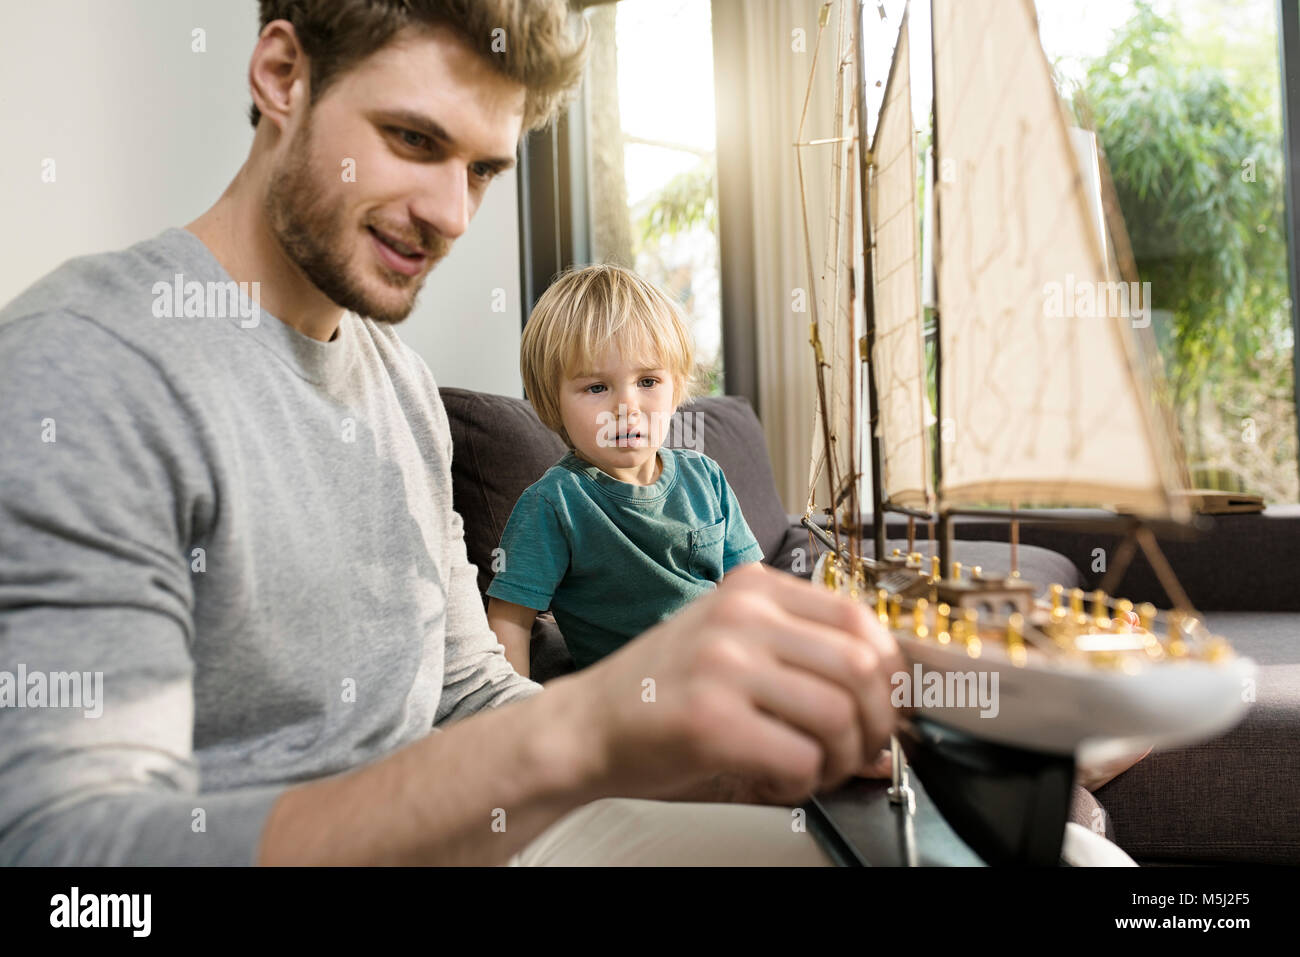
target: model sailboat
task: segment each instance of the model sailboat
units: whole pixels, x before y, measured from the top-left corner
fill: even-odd
[[[800,182],[808,148],[829,149],[832,187],[825,264],[817,275],[810,338],[817,367],[818,404],[805,525],[829,547],[814,569],[814,581],[872,604],[934,696],[917,693],[901,744],[945,816],[986,860],[1050,861],[1059,848],[1075,761],[1093,762],[1147,747],[1168,747],[1202,740],[1235,724],[1246,708],[1242,689],[1254,666],[1205,629],[1159,552],[1151,525],[1188,520],[1179,492],[1188,484],[1172,416],[1162,407],[1159,359],[1127,303],[1115,309],[1118,282],[1135,278],[1117,205],[1100,201],[1101,175],[1081,159],[1042,52],[1031,0],[932,0],[934,162],[927,164],[935,207],[924,255],[934,264],[936,409],[930,415],[909,62],[911,40],[904,15],[873,139],[867,148],[861,1],[824,5],[813,71],[836,6],[837,37],[829,59],[838,73],[832,136],[808,140],[807,100],[797,139]],[[1089,596],[1022,580],[1015,565],[1019,522],[1051,519],[1035,509],[1050,506],[1107,507],[1129,533],[1106,581],[1117,581],[1136,546],[1145,549],[1176,607],[1164,615],[1099,591]],[[994,577],[952,561],[951,519],[966,513],[1011,521],[1011,572]],[[996,674],[997,708],[954,699],[976,673]],[[872,479],[874,556],[861,555],[859,485]],[[908,547],[885,555],[885,514],[908,517]],[[928,557],[915,544],[916,522],[939,531]],[[871,425],[866,442],[858,442],[857,422],[864,414]],[[895,786],[905,794],[897,746]],[[826,530],[817,522],[819,497],[825,504]],[[859,197],[863,242],[855,244]]]

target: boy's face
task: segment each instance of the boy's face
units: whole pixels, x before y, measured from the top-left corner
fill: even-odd
[[[579,370],[561,381],[560,406],[562,422],[579,456],[617,479],[634,484],[651,484],[658,476],[657,452],[666,440],[674,407],[674,383],[670,372],[663,368],[647,368],[646,364],[611,351],[598,358],[591,369]]]

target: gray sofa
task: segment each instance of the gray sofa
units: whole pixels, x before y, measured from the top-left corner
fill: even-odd
[[[1110,836],[1141,863],[1244,862],[1300,863],[1300,613],[1300,590],[1284,586],[1291,551],[1300,552],[1300,508],[1222,521],[1205,541],[1168,543],[1166,550],[1193,602],[1209,611],[1210,624],[1261,665],[1256,703],[1241,726],[1216,741],[1149,757],[1097,792]],[[542,425],[526,400],[445,387],[440,392],[452,428],[454,503],[463,520],[468,557],[478,567],[480,592],[491,582],[491,559],[518,495],[567,451],[557,436]],[[771,567],[806,576],[818,550],[805,528],[785,512],[777,493],[761,425],[746,399],[711,396],[687,406],[699,425],[690,432],[699,450],[719,462]],[[1092,588],[1101,576],[1092,571],[1096,547],[1114,555],[1115,537],[1040,525],[1022,525],[1019,567],[1028,581]],[[1006,523],[970,520],[956,525],[955,559],[994,571],[1009,568]],[[542,614],[534,625],[530,664],[534,677],[543,682],[574,668],[553,619]],[[1151,569],[1139,558],[1117,591],[1134,600],[1165,604]],[[1243,581],[1239,587],[1225,586],[1225,555],[1252,555],[1253,563],[1240,562]],[[1093,820],[1094,798],[1079,790],[1072,816],[1084,824]],[[905,524],[890,517],[888,548],[904,546]],[[1260,584],[1260,571],[1272,569],[1274,587]],[[871,554],[872,529],[863,528],[865,554]]]

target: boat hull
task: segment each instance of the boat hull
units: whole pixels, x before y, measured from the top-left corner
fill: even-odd
[[[995,651],[974,659],[958,647],[920,640],[901,630],[894,630],[895,637],[910,664],[921,667],[924,681],[945,689],[939,706],[926,706],[924,695],[912,695],[917,710],[933,721],[993,743],[1062,755],[1078,755],[1083,762],[1100,761],[1153,747],[1162,749],[1206,740],[1235,726],[1249,706],[1245,692],[1256,671],[1253,661],[1238,658],[1222,663],[1191,661],[1153,666],[1135,674],[1073,666],[1051,667],[1017,667]],[[949,689],[982,688],[991,693],[973,702],[948,695]],[[914,673],[907,678],[914,687],[917,683]]]
[[[1075,768],[1073,757],[1005,746],[978,739],[919,716],[901,723],[897,735],[911,765],[921,779],[932,801],[952,828],[984,862],[991,865],[1056,866],[1061,863],[1061,852],[1071,801]]]
[[[917,637],[912,629],[891,628],[911,671],[890,676],[894,704],[903,712],[895,735],[934,804],[955,832],[988,864],[1058,865],[1074,786],[1076,763],[1092,764],[1154,748],[1168,748],[1208,739],[1234,726],[1249,707],[1247,689],[1257,669],[1250,659],[1164,661],[1145,664],[1133,671],[1093,666],[1063,653],[1056,659],[1041,653],[1017,666],[1003,644],[984,640],[977,655],[956,642]],[[813,581],[824,581],[824,554],[815,567]]]

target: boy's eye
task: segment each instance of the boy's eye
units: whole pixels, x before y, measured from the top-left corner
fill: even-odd
[[[657,378],[648,376],[639,380],[638,384],[645,388],[653,388],[660,382]],[[598,392],[592,393],[593,389],[604,390],[606,387],[602,384],[596,383],[585,388],[584,391],[593,394],[601,394]]]

